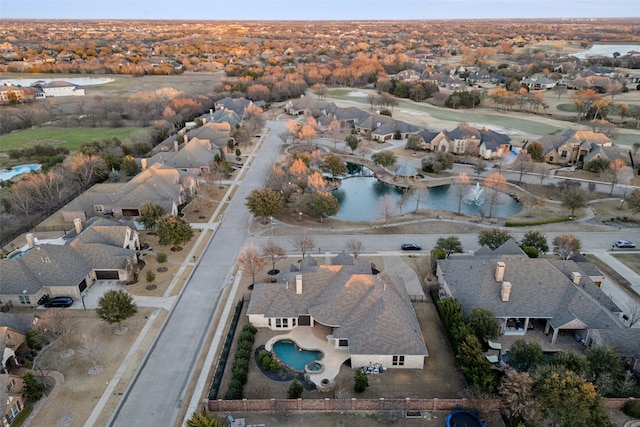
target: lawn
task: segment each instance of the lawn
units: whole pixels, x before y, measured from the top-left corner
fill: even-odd
[[[135,135],[140,135],[145,133],[147,129],[141,128],[39,128],[13,132],[9,134],[0,136],[0,151],[7,151],[13,149],[19,149],[34,143],[50,142],[63,145],[71,151],[77,151],[82,144],[93,141],[98,141],[110,138],[117,138],[122,141],[130,140]]]
[[[637,254],[618,254],[612,253],[611,255],[623,263],[632,270],[638,274],[640,274],[640,256]]]

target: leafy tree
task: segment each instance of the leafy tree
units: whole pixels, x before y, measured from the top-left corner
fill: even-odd
[[[275,265],[278,260],[286,255],[285,250],[281,246],[276,243],[269,241],[262,249],[262,253],[265,258],[269,259],[272,264],[272,271],[276,271]]]
[[[435,248],[431,250],[430,255],[430,261],[431,271],[434,275],[435,274],[437,270],[437,261],[440,259],[446,259],[446,252],[442,249],[435,249]]]
[[[321,165],[320,166],[323,171],[330,173],[334,177],[339,177],[343,176],[347,174],[347,168],[344,162],[339,156],[335,155],[328,155],[325,156]]]
[[[422,170],[429,173],[433,173],[438,174],[444,170],[451,169],[453,166],[455,158],[451,153],[438,152],[435,156],[423,159],[422,164]]]
[[[339,210],[339,203],[337,198],[333,194],[326,192],[319,191],[311,195],[309,202],[309,207],[311,214],[315,217],[320,217],[322,223],[324,217],[335,215]]]
[[[24,382],[24,394],[28,401],[32,402],[36,402],[42,398],[43,394],[43,385],[39,384],[34,374],[30,372],[26,372],[22,378]]]
[[[370,159],[377,165],[384,168],[392,167],[396,162],[396,156],[393,152],[387,151],[384,151],[373,154]]]
[[[350,254],[352,254],[355,259],[357,259],[360,254],[363,250],[363,242],[357,239],[351,239],[346,242],[347,251],[348,250]]]
[[[573,235],[559,235],[554,238],[552,242],[554,248],[554,252],[558,254],[564,261],[570,258],[572,254],[579,252],[581,249],[581,241]]]
[[[301,251],[303,259],[305,256],[306,252],[314,249],[316,245],[314,240],[307,235],[306,229],[302,235],[296,236],[292,238],[291,242],[295,248]]]
[[[587,373],[588,369],[588,363],[586,358],[575,353],[570,351],[555,352],[549,363],[550,365],[555,366],[562,367],[563,369],[572,371],[578,375],[583,376]]]
[[[461,369],[468,383],[473,386],[478,386],[485,391],[494,393],[498,382],[495,374],[491,367],[490,363],[483,354],[482,347],[477,337],[472,333],[467,335],[462,341],[456,356],[460,364]]]
[[[126,174],[126,175],[131,177],[136,175],[140,170],[140,169],[136,162],[132,157],[128,156],[123,159],[123,160],[121,164],[121,168],[120,170]]]
[[[493,312],[487,309],[476,307],[470,311],[468,318],[468,322],[478,339],[482,341],[486,339],[494,338],[498,336],[499,328],[498,322]]]
[[[530,155],[533,161],[540,162],[544,161],[543,148],[542,144],[539,142],[535,141],[527,145],[527,151]]]
[[[539,252],[545,253],[549,251],[547,240],[547,236],[543,233],[538,231],[529,231],[524,234],[523,238],[520,243],[520,247],[532,247],[536,248]]]
[[[517,339],[509,349],[509,364],[519,371],[529,371],[533,369],[543,362],[543,352],[541,346],[536,342],[530,341],[526,341],[522,339]]]
[[[479,177],[482,173],[486,171],[486,164],[483,158],[480,158],[473,166],[473,170],[476,175],[476,178],[480,178]]]
[[[263,218],[262,223],[266,223],[268,218],[271,216],[277,215],[283,210],[283,200],[280,193],[269,188],[255,189],[246,197],[246,206],[252,214]]]
[[[240,265],[243,271],[251,273],[252,277],[252,283],[255,284],[255,276],[258,271],[262,270],[265,266],[265,261],[263,255],[257,250],[253,244],[246,244],[243,248],[237,258],[237,261]]]
[[[140,206],[139,211],[139,222],[143,224],[147,230],[155,230],[157,222],[166,212],[163,207],[156,203],[152,202],[145,202]]]
[[[435,247],[437,249],[441,249],[445,251],[447,257],[454,253],[463,253],[463,247],[460,240],[457,236],[450,236],[448,237],[442,237],[437,240]]]
[[[366,388],[369,384],[367,375],[366,374],[362,369],[356,369],[354,376],[354,391],[359,393],[364,392]]]
[[[521,419],[531,421],[535,420],[538,416],[542,408],[535,399],[534,390],[534,382],[528,372],[520,372],[512,370],[502,382],[498,391],[501,401],[501,406],[502,410],[506,416],[512,419]]]
[[[427,145],[426,144],[422,137],[421,137],[417,135],[410,135],[407,141],[406,146],[407,149],[417,151],[422,151],[426,150]]]
[[[597,384],[602,377],[607,376],[614,380],[618,380],[622,375],[623,371],[623,367],[621,359],[619,355],[613,347],[609,346],[593,346],[587,353],[587,359],[590,376],[590,379]]]
[[[289,388],[287,394],[289,399],[297,399],[301,397],[304,390],[304,388],[302,384],[296,379],[294,379]]]
[[[185,218],[169,215],[165,215],[157,221],[156,225],[157,231],[157,235],[159,239],[159,244],[163,246],[171,245],[176,246],[189,242],[193,237],[193,230]]]
[[[345,141],[347,146],[351,149],[352,153],[354,153],[356,149],[357,149],[361,142],[361,141],[356,135],[350,134],[346,136]]]
[[[590,172],[599,173],[605,171],[609,166],[609,161],[606,159],[600,157],[600,158],[595,159],[588,162],[582,168]]]
[[[537,391],[537,399],[544,409],[545,414],[551,418],[558,427],[607,427],[611,425],[604,410],[602,401],[593,384],[571,371],[560,371],[553,369],[542,369],[535,375],[535,387]]]
[[[571,210],[571,216],[573,217],[576,209],[578,209],[586,207],[586,196],[584,192],[580,190],[571,190],[564,193],[562,197],[562,205],[567,208]]]
[[[640,189],[636,189],[630,194],[626,197],[627,204],[631,211],[635,213],[640,213]]]
[[[189,420],[186,421],[186,427],[222,427],[222,424],[220,420],[209,413],[204,411],[198,413],[194,412]]]
[[[119,329],[123,321],[131,317],[137,313],[137,306],[132,296],[128,292],[121,290],[108,290],[98,299],[98,306],[96,310],[96,316],[109,324],[117,324]]]
[[[497,228],[491,228],[493,229],[484,230],[480,231],[478,235],[478,244],[481,246],[486,246],[493,250],[497,249],[500,246],[509,240],[513,238],[511,234],[505,230],[501,230]]]

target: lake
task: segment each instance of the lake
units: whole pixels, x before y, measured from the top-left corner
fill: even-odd
[[[593,45],[590,49],[576,53],[572,55],[580,59],[585,59],[590,56],[600,56],[613,57],[613,52],[618,52],[622,56],[626,55],[630,51],[640,51],[640,45],[636,44],[614,45],[616,44],[600,44],[596,45]]]

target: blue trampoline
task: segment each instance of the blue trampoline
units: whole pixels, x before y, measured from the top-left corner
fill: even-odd
[[[475,413],[465,410],[457,409],[447,415],[446,424],[447,427],[487,427],[486,423],[481,420]]]

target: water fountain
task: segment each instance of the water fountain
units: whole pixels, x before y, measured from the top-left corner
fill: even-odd
[[[476,182],[476,186],[471,188],[469,192],[465,195],[464,199],[465,203],[469,204],[473,204],[477,206],[481,206],[485,203],[485,199],[481,196],[484,189]]]

